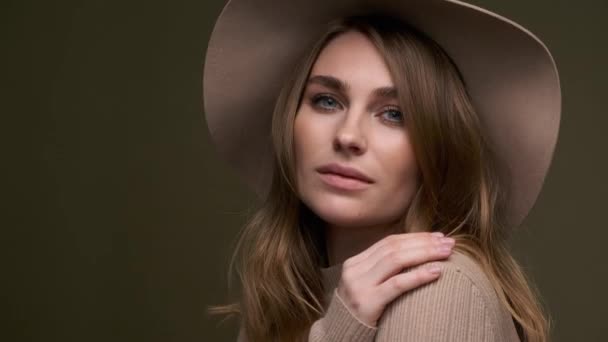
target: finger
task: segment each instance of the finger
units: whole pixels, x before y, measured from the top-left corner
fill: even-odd
[[[420,286],[433,281],[439,278],[441,273],[441,265],[436,262],[431,263],[407,272],[400,273],[388,279],[379,285],[377,289],[377,298],[385,305],[387,305],[403,293],[410,291]]]
[[[345,265],[347,264],[353,266],[357,264],[361,261],[367,259],[371,254],[380,249],[381,250],[394,241],[402,241],[419,237],[426,236],[436,236],[440,237],[443,236],[443,233],[437,232],[432,233],[426,232],[418,232],[414,233],[393,234],[386,237],[378,241],[368,248],[362,252],[354,256],[349,258],[345,261]]]
[[[404,249],[399,251],[392,251],[383,258],[377,261],[375,265],[367,272],[366,276],[362,278],[362,281],[369,281],[373,284],[379,284],[394,275],[402,272],[406,268],[420,265],[428,262],[435,261],[447,258],[451,253],[452,247],[449,245],[435,246],[437,245],[422,245],[415,248]]]
[[[384,246],[386,248],[377,248],[367,259],[360,261],[357,265],[357,273],[367,273],[371,269],[377,265],[390,254],[396,256],[400,256],[405,251],[422,247],[426,247],[429,249],[437,249],[443,245],[446,238],[442,238],[428,233],[426,234],[413,236],[409,239],[394,240]],[[453,244],[454,240],[448,238],[449,244]]]

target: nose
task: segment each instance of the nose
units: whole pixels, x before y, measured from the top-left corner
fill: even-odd
[[[367,142],[365,138],[364,132],[361,127],[362,122],[361,118],[365,115],[356,115],[351,111],[346,113],[345,118],[340,122],[335,134],[334,143],[334,147],[337,151],[346,152],[344,153],[359,155],[365,152],[367,148]]]

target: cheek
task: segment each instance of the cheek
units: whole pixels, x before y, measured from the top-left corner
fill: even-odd
[[[396,205],[401,207],[408,204],[417,186],[417,181],[418,165],[410,141],[407,137],[399,137],[388,143],[382,145],[382,150],[378,152],[381,161],[386,182],[384,184],[382,197],[389,199]]]
[[[315,144],[319,144],[320,139],[318,130],[312,117],[304,111],[305,112],[298,113],[295,118],[293,131],[294,155],[296,170],[299,183],[306,180],[303,178],[307,171],[307,167],[314,165],[315,159],[314,153],[319,150]]]
[[[302,160],[306,160],[307,153],[306,149],[307,145],[305,142],[310,139],[310,135],[312,132],[308,121],[305,115],[298,113],[295,118],[294,123],[293,132],[294,150],[296,162],[296,165],[299,169]]]
[[[326,122],[324,122],[322,117],[309,112],[306,110],[302,110],[296,114],[294,122],[293,135],[296,160],[301,160],[303,166],[311,162],[315,153],[320,151],[322,146],[327,139],[326,139],[328,132],[326,132],[328,126]]]

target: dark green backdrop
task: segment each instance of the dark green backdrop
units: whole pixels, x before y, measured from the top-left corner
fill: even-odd
[[[254,196],[219,159],[210,143],[201,112],[201,71],[207,40],[224,1],[19,1],[0,5],[3,85],[1,94],[3,195],[1,294],[3,317],[0,339],[10,341],[234,341],[237,326],[205,317],[205,305],[222,303],[226,295],[226,272],[231,243]],[[608,119],[605,107],[608,51],[605,18],[608,8],[607,1],[509,0],[475,0],[479,4],[522,23],[545,41],[557,60],[563,87],[562,127],[554,161],[539,200],[513,243],[518,257],[538,285],[555,320],[554,341],[601,341],[605,336],[608,278],[604,263],[607,240],[606,134]]]

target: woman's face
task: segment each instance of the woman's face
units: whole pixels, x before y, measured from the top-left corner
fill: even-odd
[[[389,223],[401,217],[407,209],[417,187],[417,167],[404,114],[398,104],[391,76],[378,50],[362,33],[350,31],[335,37],[321,52],[312,68],[294,124],[294,139],[298,190],[303,202],[321,218],[330,224],[340,226],[369,226]],[[318,169],[329,164],[336,164],[357,170],[369,179],[363,181],[346,178]]]

